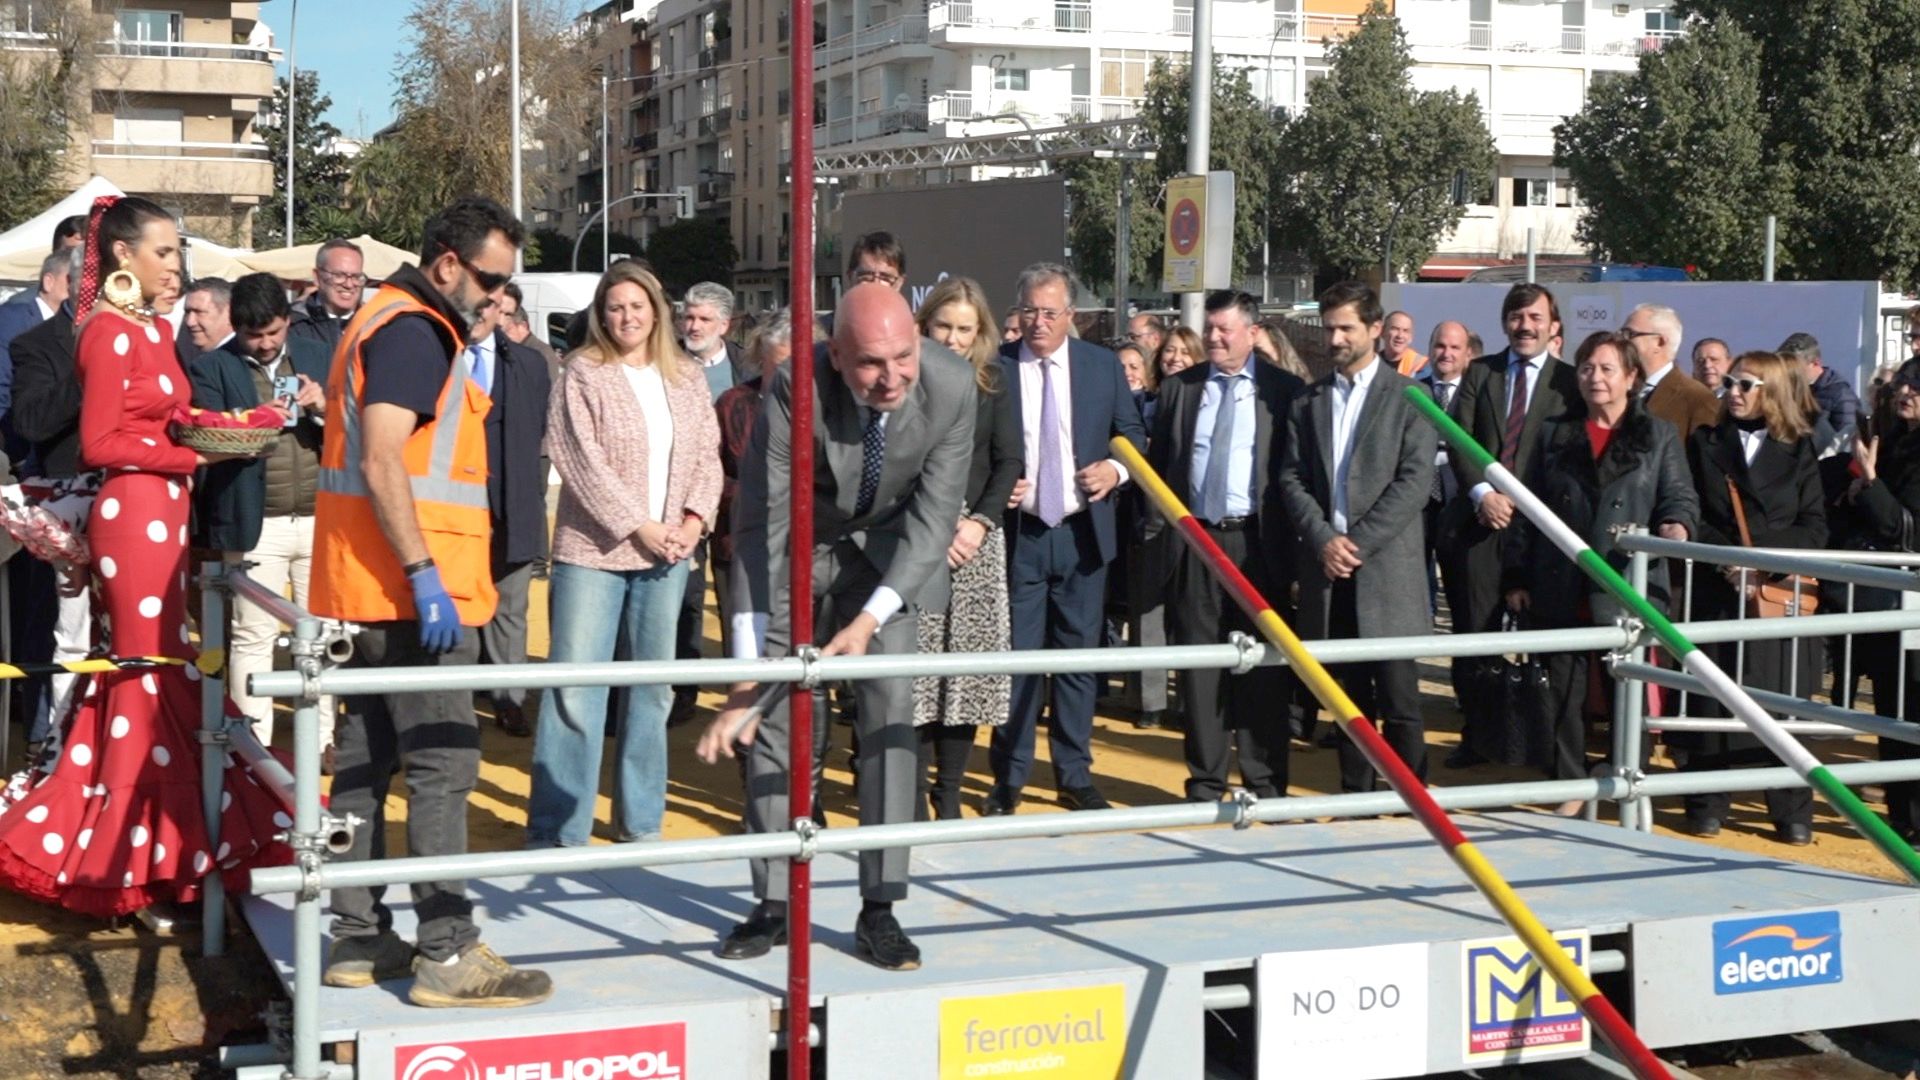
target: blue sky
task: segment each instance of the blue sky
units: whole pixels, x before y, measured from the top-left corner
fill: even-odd
[[[300,10],[295,59],[302,70],[318,71],[321,90],[333,100],[327,118],[349,137],[366,137],[390,122],[395,85],[394,60],[402,44],[403,20],[412,6],[409,0],[307,0]],[[273,0],[262,5],[262,16],[284,49],[287,39],[288,0]],[[585,10],[591,3],[569,3],[570,8]],[[278,72],[283,79],[286,73],[284,62]]]

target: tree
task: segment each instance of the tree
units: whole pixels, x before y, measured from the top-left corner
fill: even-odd
[[[97,17],[76,5],[49,4],[28,6],[8,5],[11,10],[0,12],[0,27],[19,35],[0,54],[0,229],[10,228],[46,209],[48,204],[67,192],[69,153],[84,150],[90,127],[98,43],[103,37]]]
[[[1135,292],[1158,292],[1164,233],[1165,181],[1185,172],[1190,82],[1187,66],[1156,62],[1146,85],[1140,118],[1157,153],[1153,162],[1133,162],[1130,228],[1131,279]],[[1273,128],[1251,90],[1246,72],[1221,70],[1216,63],[1212,87],[1210,168],[1232,171],[1236,176],[1233,275],[1237,281],[1259,259]],[[1121,169],[1117,161],[1075,157],[1062,162],[1056,170],[1066,177],[1070,193],[1069,236],[1075,271],[1084,282],[1111,286],[1113,277],[1115,230]]]
[[[322,119],[332,100],[320,92],[317,72],[298,72],[294,115],[295,203],[294,239],[285,238],[285,208],[287,138],[284,122],[260,126],[263,139],[274,165],[274,192],[259,208],[254,231],[256,245],[264,248],[322,241],[336,235],[324,226],[337,226],[339,215],[326,212],[342,206],[350,173],[348,158],[338,152],[334,142],[341,134],[337,127]],[[285,79],[277,81],[272,103],[272,115],[282,119],[286,116],[287,86]]]
[[[1738,280],[1760,277],[1762,254],[1758,225],[1768,213],[1786,213],[1791,189],[1791,167],[1768,153],[1760,92],[1761,51],[1756,41],[1733,24],[1706,25],[1644,57],[1634,75],[1596,81],[1584,109],[1556,127],[1556,164],[1567,169],[1588,210],[1579,221],[1577,238],[1599,256],[1614,260],[1694,267],[1701,277]]]
[[[494,0],[416,0],[406,20],[406,45],[397,58],[396,120],[355,163],[351,203],[377,238],[410,249],[416,247],[425,218],[461,195],[480,194],[507,202],[511,184],[509,45],[508,5]],[[524,145],[544,151],[523,156],[526,191],[545,189],[600,122],[600,100],[592,56],[559,0],[522,0],[520,6]]]
[[[1306,110],[1280,126],[1274,156],[1275,234],[1281,245],[1301,251],[1313,262],[1348,277],[1389,263],[1400,276],[1421,266],[1466,213],[1459,189],[1476,190],[1495,169],[1497,154],[1474,97],[1453,91],[1415,91],[1410,78],[1411,60],[1402,30],[1380,0],[1375,0],[1352,35],[1328,47],[1328,75],[1309,87]]]
[[[730,286],[738,256],[728,225],[716,218],[695,217],[671,222],[654,232],[645,249],[645,257],[652,266],[655,274],[669,292],[679,293],[696,283],[708,280]],[[596,245],[599,238],[589,235],[585,245]],[[616,247],[621,235],[615,234]]]
[[[1920,162],[1913,150],[1920,142],[1920,97],[1912,90],[1920,78],[1920,54],[1912,45],[1920,36],[1920,5],[1911,0],[1803,0],[1785,5],[1752,0],[1684,0],[1676,9],[1700,26],[1735,25],[1759,43],[1759,61],[1754,65],[1765,128],[1765,155],[1791,168],[1792,186],[1780,242],[1797,278],[1881,280],[1906,288],[1920,283],[1920,210],[1910,195],[1920,188]],[[1757,246],[1761,223],[1749,220],[1742,231]]]

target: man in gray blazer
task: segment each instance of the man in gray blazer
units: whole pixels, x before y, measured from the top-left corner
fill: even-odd
[[[814,538],[812,580],[822,655],[907,654],[917,652],[916,613],[921,607],[943,611],[948,599],[947,553],[971,465],[976,393],[971,364],[921,336],[903,297],[885,285],[863,283],[842,296],[832,340],[813,354]],[[767,374],[762,417],[749,444],[734,505],[733,636],[735,657],[783,656],[790,651],[788,586],[792,365]],[[862,825],[913,821],[915,815],[917,744],[910,678],[858,681],[858,803]],[[699,744],[701,757],[732,756],[734,739],[748,743],[746,819],[751,832],[788,827],[788,717],[785,701],[754,728],[747,716],[759,687],[739,683]],[[860,853],[860,884],[864,905],[854,932],[859,953],[881,968],[917,969],[920,955],[890,911],[906,895],[909,854],[905,848]],[[786,939],[787,864],[782,860],[755,860],[752,869],[756,907],[719,948],[723,959],[759,956]],[[820,716],[814,730],[824,735],[827,718]]]
[[[1378,359],[1375,346],[1385,317],[1377,294],[1366,284],[1348,281],[1332,286],[1318,300],[1334,372],[1311,386],[1294,404],[1278,481],[1287,514],[1301,538],[1299,632],[1308,640],[1405,635],[1430,627],[1422,515],[1432,490],[1438,436],[1403,396],[1406,388],[1418,385]],[[1338,665],[1333,673],[1403,761],[1424,779],[1426,759],[1418,683],[1413,660]],[[1339,744],[1342,790],[1371,791],[1377,777],[1351,740]]]

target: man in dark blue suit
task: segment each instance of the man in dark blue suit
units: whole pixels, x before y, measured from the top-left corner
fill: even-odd
[[[1057,263],[1037,263],[1022,272],[1016,289],[1021,339],[1003,346],[1001,356],[1022,424],[1026,465],[1008,524],[1012,645],[1016,649],[1093,647],[1099,645],[1106,569],[1118,550],[1113,491],[1129,479],[1126,469],[1110,456],[1109,439],[1120,434],[1144,450],[1146,432],[1117,357],[1107,349],[1070,337],[1076,290],[1069,271]],[[1092,783],[1090,743],[1097,681],[1093,674],[1054,675],[1048,742],[1060,802],[1072,809],[1099,809],[1109,805]],[[1033,765],[1035,734],[1047,679],[1033,675],[1016,677],[1009,721],[994,730],[990,756],[996,782],[982,806],[986,815],[1012,814]]]
[[[70,256],[63,250],[49,255],[43,260],[37,289],[24,290],[0,306],[0,420],[10,412],[13,380],[9,348],[14,339],[53,317],[67,299]],[[25,445],[12,446],[11,451],[24,456]]]

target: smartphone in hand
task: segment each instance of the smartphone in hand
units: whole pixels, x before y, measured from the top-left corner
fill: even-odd
[[[296,397],[299,391],[299,379],[297,375],[276,376],[273,382],[273,392],[278,403],[287,410],[287,419],[284,426],[290,429],[298,423],[301,411],[296,402]]]

